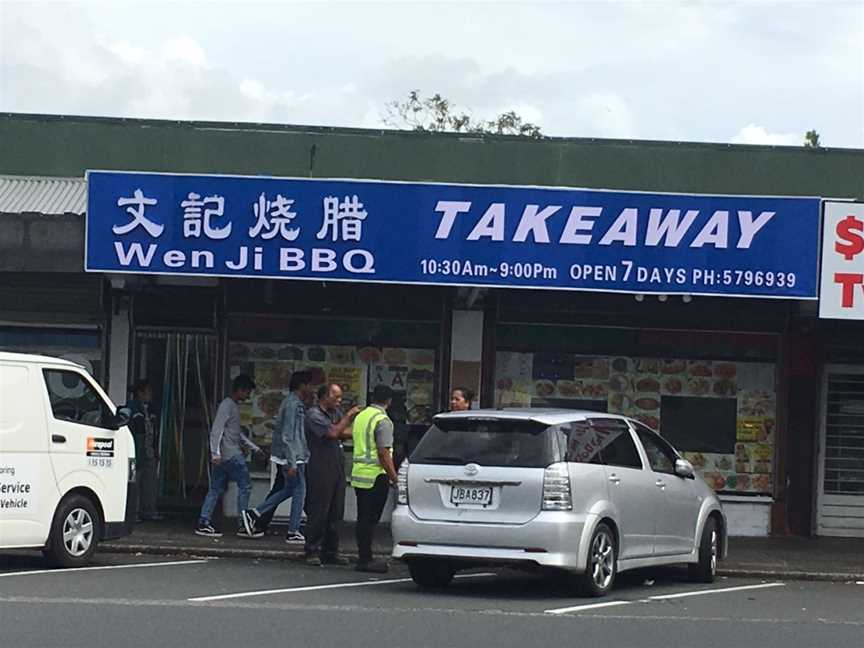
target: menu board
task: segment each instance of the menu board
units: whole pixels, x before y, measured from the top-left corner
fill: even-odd
[[[569,354],[498,352],[496,368],[496,406],[501,407],[564,407],[602,411],[601,403],[605,400],[605,411],[629,416],[662,433],[664,425],[669,427],[667,436],[714,490],[726,492],[771,494],[776,413],[775,370],[774,364],[612,356],[584,356]]]
[[[431,418],[433,398],[435,350],[390,348],[238,342],[229,345],[229,371],[231,378],[241,373],[249,375],[256,382],[256,388],[249,401],[240,406],[242,424],[248,427],[255,442],[263,446],[271,445],[275,420],[282,402],[288,393],[291,376],[296,371],[310,371],[314,388],[329,383],[339,383],[343,392],[343,407],[349,407],[354,404],[367,405],[372,387],[383,382],[394,389],[394,406],[389,413],[399,422],[427,424]]]

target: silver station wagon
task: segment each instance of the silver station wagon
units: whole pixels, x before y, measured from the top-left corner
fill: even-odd
[[[407,561],[413,580],[424,589],[447,586],[457,570],[495,564],[553,569],[569,575],[587,595],[602,596],[612,588],[617,573],[637,568],[686,563],[694,581],[713,582],[719,560],[726,556],[726,518],[714,492],[660,435],[638,422],[625,417],[573,410],[472,410],[439,415],[399,472],[397,505],[392,522],[395,558]]]

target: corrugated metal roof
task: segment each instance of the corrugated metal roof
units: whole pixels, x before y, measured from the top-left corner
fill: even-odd
[[[39,213],[51,215],[76,214],[85,214],[87,199],[87,182],[82,178],[0,175],[0,213]]]

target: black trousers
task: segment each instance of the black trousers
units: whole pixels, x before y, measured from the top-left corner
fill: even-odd
[[[388,498],[390,489],[388,476],[382,474],[376,480],[372,488],[368,489],[355,488],[357,503],[357,513],[356,536],[360,563],[364,564],[373,561],[372,546],[375,528],[379,522]]]
[[[338,554],[340,528],[344,515],[346,480],[343,463],[334,461],[318,462],[310,461],[307,470],[307,491],[306,504],[307,522],[305,530],[305,551],[307,555],[319,555],[324,561]]]

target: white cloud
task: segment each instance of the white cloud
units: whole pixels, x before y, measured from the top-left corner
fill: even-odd
[[[189,37],[183,37],[172,39],[162,44],[161,53],[164,61],[169,62],[176,61],[180,61],[197,66],[202,66],[206,64],[207,60],[204,50],[197,41]]]
[[[587,96],[579,100],[576,113],[579,118],[584,121],[584,125],[580,130],[580,134],[608,138],[633,138],[637,136],[636,119],[626,100],[618,95],[606,93],[587,94]]]
[[[126,40],[111,43],[108,47],[109,51],[124,63],[136,65],[143,63],[147,60],[149,54],[146,50],[134,46]]]
[[[743,128],[732,138],[731,142],[738,144],[773,145],[786,145],[790,146],[803,145],[804,139],[804,133],[773,133],[768,131],[765,127],[753,124],[749,124]]]

